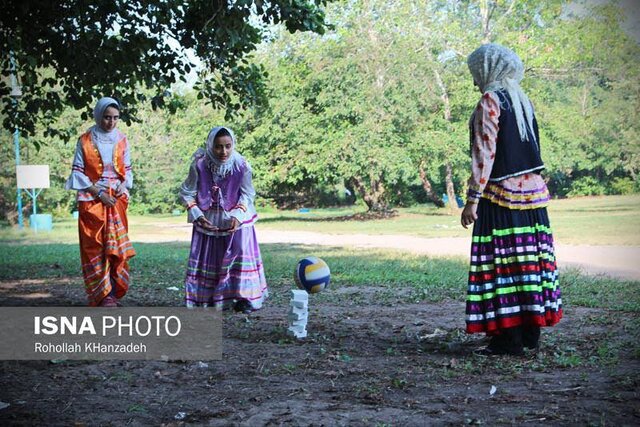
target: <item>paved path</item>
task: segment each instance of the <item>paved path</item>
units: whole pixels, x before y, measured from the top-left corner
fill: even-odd
[[[262,229],[258,228],[258,239],[260,243],[281,243],[328,246],[349,246],[363,248],[382,248],[402,250],[432,256],[456,256],[467,257],[470,249],[470,238],[425,238],[403,235],[332,234],[313,232],[289,231]],[[569,245],[557,244],[556,250],[559,268],[575,267],[589,274],[605,274],[620,278],[640,281],[640,246],[617,246]],[[168,226],[158,225],[162,228],[172,228],[165,234],[160,231],[157,235],[132,236],[134,241],[156,242],[161,241],[189,241],[191,236],[191,225]]]

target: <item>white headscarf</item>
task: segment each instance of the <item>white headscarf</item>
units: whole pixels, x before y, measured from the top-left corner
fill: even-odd
[[[214,128],[209,132],[206,143],[206,153],[209,165],[212,173],[221,177],[223,177],[231,173],[235,169],[239,168],[242,158],[240,154],[235,149],[236,140],[234,134],[230,128],[220,126]],[[213,151],[214,143],[216,135],[223,129],[227,131],[230,135],[232,140],[232,150],[230,155],[226,161],[221,161],[217,159]]]
[[[533,131],[533,109],[530,101],[519,85],[524,75],[524,67],[522,61],[515,52],[501,45],[490,43],[481,46],[468,56],[467,63],[470,71],[475,81],[483,93],[504,89],[509,95],[515,115],[520,136],[523,141],[529,140],[531,136],[536,144],[535,135]],[[527,132],[527,127],[530,133]]]
[[[115,99],[108,97],[102,97],[97,103],[93,111],[94,119],[96,124],[90,128],[93,138],[96,143],[108,143],[113,144],[117,142],[118,140],[119,133],[116,128],[109,132],[106,131],[101,128],[101,123],[105,110],[110,106],[116,105],[119,111],[120,109],[120,104]]]

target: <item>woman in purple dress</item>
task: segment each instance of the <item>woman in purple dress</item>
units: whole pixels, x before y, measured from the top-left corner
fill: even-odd
[[[200,148],[195,152],[187,178],[181,187],[180,195],[188,210],[188,221],[194,224],[185,285],[186,303],[188,307],[200,306],[234,310],[245,313],[260,309],[268,293],[262,261],[254,227],[257,216],[254,204],[255,192],[252,182],[252,172],[249,164],[235,149],[235,138],[230,128],[216,127],[209,132],[205,149]]]

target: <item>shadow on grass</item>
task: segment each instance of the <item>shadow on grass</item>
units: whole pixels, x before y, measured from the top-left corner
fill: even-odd
[[[360,221],[364,222],[377,220],[392,219],[398,216],[398,211],[389,211],[387,212],[369,212],[338,216],[316,216],[313,214],[299,214],[301,215],[306,215],[302,217],[295,217],[284,215],[280,215],[275,217],[261,218],[260,222],[282,222],[286,221],[297,222],[337,222]]]
[[[288,297],[288,290],[294,287],[293,272],[299,259],[312,255],[322,257],[330,265],[332,276],[330,289],[316,296],[318,300],[339,304],[358,301],[366,304],[392,302],[400,300],[416,301],[437,298],[460,298],[466,276],[466,265],[458,259],[429,259],[392,251],[372,250],[355,250],[339,247],[321,247],[279,244],[264,244],[260,246],[273,303],[284,303]],[[64,297],[77,297],[76,292],[56,292],[65,287],[82,290],[79,249],[75,244],[46,244],[9,246],[2,244],[0,248],[7,254],[0,260],[0,303],[6,306],[7,298],[20,296],[33,302],[72,303]],[[138,243],[134,245],[138,255],[130,261],[132,286],[126,299],[141,305],[163,303],[174,304],[177,295],[181,295],[183,286],[189,250],[189,242],[171,242],[167,243]],[[367,291],[353,293],[348,288],[363,288]],[[176,287],[180,291],[166,291]],[[136,296],[145,294],[145,299]]]
[[[325,216],[327,215],[318,216],[314,213],[299,213],[300,216],[282,215],[264,218],[260,217],[260,222],[264,223],[283,222],[306,222],[310,223],[319,222],[344,222],[355,221],[362,222],[382,220],[392,220],[400,216],[400,212],[396,210],[379,212],[360,212],[348,215],[332,216]],[[412,209],[405,212],[412,215],[419,215],[435,217],[451,217],[451,213],[444,211],[437,211],[433,209],[423,212],[416,209]]]
[[[588,207],[572,209],[565,209],[559,208],[556,212],[574,212],[579,213],[592,212],[601,212],[605,213],[614,212],[623,212],[636,211],[638,207],[631,205],[621,206],[599,207],[596,206],[592,207]]]
[[[329,289],[313,296],[316,302],[344,306],[357,304],[376,305],[389,305],[405,303],[436,302],[447,300],[464,301],[467,282],[467,261],[462,258],[432,258],[390,250],[364,250],[351,248],[281,244],[261,244],[263,261],[270,290],[270,304],[283,305],[288,301],[290,289],[294,288],[293,271],[300,258],[312,255],[323,258],[330,267],[332,275]],[[85,301],[80,266],[79,247],[73,244],[36,244],[9,245],[0,242],[0,305],[84,305]],[[127,305],[174,306],[182,305],[185,273],[189,251],[189,242],[171,242],[167,243],[135,243],[137,256],[131,260],[131,287],[126,299]],[[574,270],[568,270],[561,277],[564,304],[604,308],[616,310],[640,311],[640,298],[637,292],[639,282],[617,280],[604,276],[588,276]]]

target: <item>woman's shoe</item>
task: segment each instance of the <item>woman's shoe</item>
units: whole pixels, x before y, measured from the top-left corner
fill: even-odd
[[[480,356],[486,357],[491,356],[500,356],[504,355],[515,356],[520,356],[524,355],[524,350],[516,351],[518,350],[512,351],[508,351],[504,349],[494,349],[489,346],[473,350],[473,354]]]
[[[245,300],[240,300],[235,303],[234,307],[234,311],[239,312],[246,314],[250,314],[253,310],[251,305],[249,301]]]
[[[522,330],[522,342],[525,348],[532,350],[539,350],[539,341],[541,333],[540,327],[536,326],[525,326]]]
[[[117,299],[109,295],[102,300],[99,305],[101,307],[116,307],[118,306],[117,301]]]

